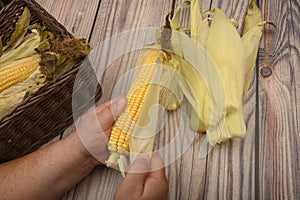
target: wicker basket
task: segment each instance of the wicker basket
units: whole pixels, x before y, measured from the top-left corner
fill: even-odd
[[[29,153],[37,149],[49,141],[63,132],[63,130],[73,123],[72,106],[72,96],[75,92],[77,95],[84,96],[85,101],[77,104],[78,109],[76,114],[79,115],[84,112],[100,98],[102,93],[93,70],[91,66],[85,65],[84,69],[80,68],[81,77],[76,77],[83,60],[78,60],[69,70],[59,76],[55,82],[47,84],[34,94],[29,97],[20,105],[9,114],[0,120],[0,163],[14,159]],[[56,37],[66,38],[73,37],[55,18],[48,13],[38,4],[33,0],[15,0],[1,10],[0,15],[0,35],[4,43],[7,42],[14,29],[16,22],[22,13],[25,6],[29,8],[32,16],[31,23],[40,22],[47,26]],[[75,79],[77,84],[76,91],[72,91]],[[95,88],[95,83],[97,86],[97,90],[89,88]]]

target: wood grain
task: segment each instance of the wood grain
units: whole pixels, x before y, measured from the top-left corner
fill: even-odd
[[[294,94],[292,102],[293,106],[293,117],[295,118],[295,122],[293,125],[295,132],[290,134],[295,134],[296,140],[292,142],[294,143],[293,148],[296,148],[295,154],[295,158],[293,164],[295,173],[297,171],[295,178],[297,181],[295,184],[296,191],[294,196],[299,197],[300,195],[300,189],[299,191],[300,185],[300,155],[299,151],[300,147],[300,108],[299,104],[300,98],[300,66],[300,29],[299,25],[300,19],[300,12],[299,14],[300,6],[300,1],[289,1],[288,29],[289,29],[288,33],[289,37],[289,45],[290,45],[289,49],[291,56],[291,64],[293,67],[294,73],[293,82],[295,82],[294,89]],[[297,175],[298,172],[298,177]]]
[[[299,26],[295,24],[299,18],[299,6],[287,1],[260,1],[260,3],[265,19],[272,21],[277,25],[277,30],[267,25],[265,28],[265,33],[261,52],[260,67],[270,67],[272,70],[272,75],[268,78],[260,76],[259,81],[259,117],[259,133],[258,142],[259,154],[257,155],[259,159],[259,184],[255,187],[260,188],[259,193],[259,197],[263,199],[294,199],[299,198],[299,178],[291,178],[294,177],[299,177],[299,130],[297,117],[299,108],[299,104],[295,98],[299,96],[295,82],[299,76],[299,67],[295,64],[299,63],[299,39],[293,37],[295,28],[299,30]],[[288,13],[293,13],[289,17]]]
[[[98,0],[71,0],[73,1],[63,0],[52,1],[46,0],[36,0],[40,4],[50,13],[61,23],[66,27],[68,31],[76,37],[81,37],[89,39],[93,26],[97,10],[98,10],[98,6],[101,2]]]

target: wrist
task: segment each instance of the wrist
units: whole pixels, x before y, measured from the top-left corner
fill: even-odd
[[[82,164],[83,162],[85,166],[89,168],[93,168],[101,163],[86,149],[79,137],[77,132],[73,132],[69,136],[68,135],[66,139],[69,139],[69,150],[72,152],[69,152],[75,156]]]

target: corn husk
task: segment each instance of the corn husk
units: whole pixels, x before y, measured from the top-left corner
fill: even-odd
[[[10,39],[7,43],[3,48],[3,51],[5,51],[9,49],[13,49],[17,47],[20,43],[21,44],[25,35],[30,22],[31,15],[29,10],[26,6],[24,9],[24,10],[17,23],[14,31]]]
[[[248,31],[254,27],[259,23],[262,22],[262,15],[261,11],[258,7],[255,2],[255,0],[251,0],[251,1],[248,7],[247,14],[245,18],[243,30],[242,36],[244,36]]]
[[[176,8],[174,12],[172,19],[169,14],[169,16],[170,28],[174,30],[181,31],[182,29],[181,25],[180,20],[179,12],[181,8],[185,7],[190,5],[190,1],[184,1],[184,2],[179,4]]]
[[[205,47],[209,30],[208,20],[206,19],[203,20],[201,9],[201,5],[199,1],[194,0],[192,1],[191,2],[191,6],[190,10],[191,20],[190,26],[191,38],[195,40],[198,44],[203,46],[204,47]]]
[[[243,51],[241,39],[236,29],[232,24],[229,19],[224,12],[219,9],[215,9],[214,13],[214,17],[209,31],[206,48],[208,53],[216,64],[217,65],[223,80],[225,86],[226,100],[226,108],[227,112],[232,111],[238,110],[241,105],[241,100],[243,88],[244,78],[243,74],[244,69],[243,62]]]
[[[22,42],[18,47],[4,51],[1,57],[0,58],[0,69],[9,65],[13,62],[17,60],[32,56],[32,55],[36,55],[38,53],[33,49],[37,48],[41,40],[41,38],[36,29],[33,29],[29,35],[25,36]]]
[[[244,122],[243,115],[237,115],[237,113],[240,113],[242,109],[242,96],[244,84],[244,70],[243,51],[241,39],[236,29],[224,12],[219,9],[214,9],[214,17],[210,28],[208,37],[206,47],[208,53],[216,64],[221,74],[225,89],[226,101],[226,112],[234,116],[240,123],[240,121]],[[232,121],[230,117],[226,117],[225,126],[227,129],[223,130],[219,139],[218,138],[218,143],[226,140],[232,137],[243,137],[245,134],[245,129],[239,126],[237,130],[241,130],[244,132],[231,132],[225,131],[231,126],[228,124],[233,124],[238,122]],[[214,140],[215,136],[207,135],[209,141]]]

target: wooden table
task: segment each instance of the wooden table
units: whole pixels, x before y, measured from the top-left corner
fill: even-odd
[[[247,126],[247,135],[245,139],[237,139],[215,147],[212,152],[202,159],[198,158],[200,144],[196,139],[181,157],[167,167],[166,171],[169,183],[169,199],[300,199],[300,193],[300,53],[300,0],[259,0],[258,4],[263,12],[264,19],[274,22],[277,26],[277,30],[266,25],[259,52],[258,65],[244,108],[244,113]],[[70,1],[64,0],[51,1],[47,0],[37,0],[41,5],[58,19],[74,36],[88,38],[91,44],[95,46],[105,39],[115,34],[128,30],[141,27],[155,27],[164,25],[165,17],[181,0],[74,0]],[[119,172],[102,166],[97,168],[80,183],[65,195],[64,199],[111,199],[122,178]],[[249,0],[202,0],[204,10],[216,7],[223,9],[229,16],[238,20],[240,24],[244,20]],[[127,67],[134,65],[138,53],[133,53],[125,58],[119,58],[114,64],[117,70],[106,75],[106,79],[103,99],[109,99],[111,91],[108,85],[117,80]],[[157,140],[157,145],[165,145],[174,136],[178,121],[178,112],[170,114],[165,127]],[[187,25],[189,17],[188,9],[182,11],[182,18]],[[182,151],[180,144],[176,144],[173,151]]]

